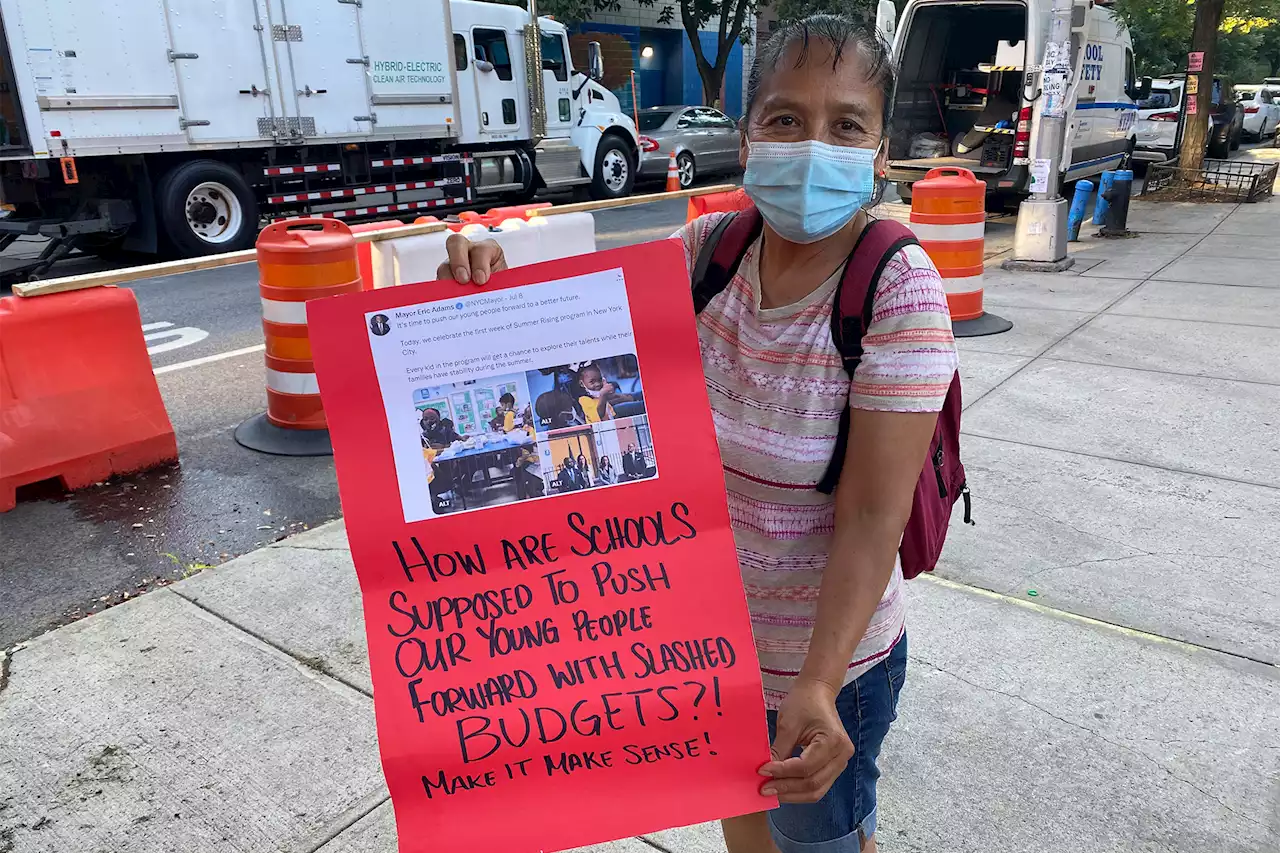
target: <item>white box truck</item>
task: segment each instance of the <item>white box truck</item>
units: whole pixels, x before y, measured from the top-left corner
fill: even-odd
[[[988,196],[996,208],[1019,200],[1031,192],[1031,158],[1040,122],[1042,59],[1049,30],[1052,0],[908,0],[899,23],[890,4],[881,3],[880,29],[892,34],[899,76],[887,175],[905,199],[911,198],[911,184],[936,167],[966,167],[987,184]],[[1072,8],[1068,124],[1061,162],[1064,181],[1087,177],[1118,167],[1136,144],[1137,103],[1150,92],[1150,78],[1137,80],[1129,29],[1110,7],[1110,0],[1074,0]]]
[[[535,31],[525,8],[466,0],[0,0],[0,206],[0,250],[24,233],[48,236],[47,263],[75,248],[105,254],[123,250],[191,256],[252,247],[262,221],[304,215],[354,219],[421,212],[498,199],[528,199],[540,188],[588,187],[595,198],[622,197],[633,188],[637,162],[637,131],[614,95],[602,86],[598,44],[590,45],[588,74],[574,68],[565,26],[543,17]]]

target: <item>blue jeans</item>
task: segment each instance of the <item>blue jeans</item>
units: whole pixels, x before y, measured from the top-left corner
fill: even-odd
[[[783,853],[858,853],[864,841],[876,832],[876,784],[880,774],[877,762],[883,740],[896,716],[897,700],[904,684],[907,658],[907,641],[905,632],[890,653],[871,669],[841,690],[836,699],[836,707],[855,749],[854,756],[823,798],[812,804],[784,804],[768,813],[769,826],[775,842]],[[768,721],[771,741],[776,735],[777,712],[769,712]]]

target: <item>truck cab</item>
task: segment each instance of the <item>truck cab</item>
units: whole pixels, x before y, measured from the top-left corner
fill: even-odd
[[[638,134],[631,118],[624,113],[616,96],[597,82],[603,68],[575,70],[565,26],[547,16],[539,20],[545,131],[532,149],[516,150],[509,161],[501,164],[492,156],[480,155],[478,189],[521,183],[515,190],[526,194],[538,188],[590,184],[594,198],[626,196],[634,186],[638,161]],[[458,90],[459,144],[479,149],[509,147],[537,136],[532,126],[530,64],[525,35],[529,15],[521,8],[474,0],[451,0],[452,50]],[[528,170],[526,156],[532,157],[535,173]],[[531,188],[524,176],[536,181]]]
[[[904,198],[910,198],[910,186],[930,169],[942,166],[967,168],[985,182],[998,207],[1003,199],[1016,200],[1031,192],[1031,159],[1042,106],[1040,65],[1051,12],[1051,0],[908,0],[896,29],[894,51],[900,69],[887,173]],[[1091,0],[1076,0],[1072,17],[1068,125],[1062,160],[1065,180],[1083,178],[1116,167],[1133,148],[1137,97],[1143,93],[1135,75],[1132,46],[1127,27],[1109,8]]]

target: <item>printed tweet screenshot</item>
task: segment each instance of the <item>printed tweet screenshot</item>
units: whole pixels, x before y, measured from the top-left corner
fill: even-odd
[[[409,522],[591,489],[605,488],[656,477],[659,470],[651,438],[623,271],[615,269],[562,279],[367,313],[365,319],[391,440],[405,521]]]

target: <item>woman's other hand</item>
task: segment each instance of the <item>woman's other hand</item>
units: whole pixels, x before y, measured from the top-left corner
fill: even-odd
[[[834,703],[839,690],[824,683],[797,679],[778,711],[776,736],[772,748],[772,760],[760,769],[760,774],[772,778],[761,787],[761,794],[776,795],[782,803],[814,803],[825,795],[854,754],[854,748]],[[801,750],[798,756],[794,754],[797,747]]]
[[[508,265],[501,246],[495,240],[486,240],[473,242],[463,235],[455,233],[450,235],[446,242],[448,260],[440,265],[437,270],[437,279],[453,279],[461,283],[473,282],[478,285],[485,285],[494,273],[508,269]]]

